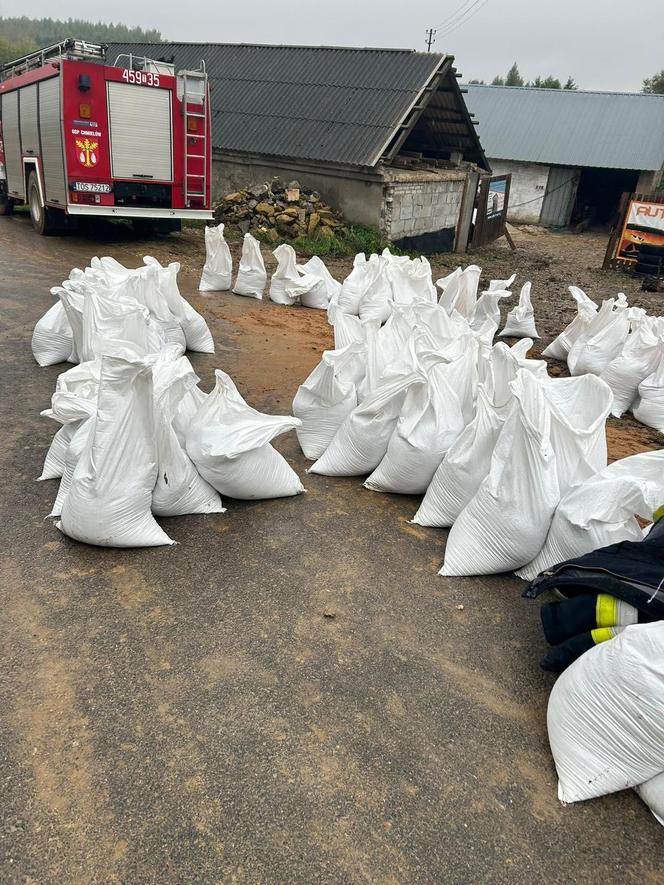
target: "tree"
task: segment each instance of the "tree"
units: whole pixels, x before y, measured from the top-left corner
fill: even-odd
[[[537,76],[534,81],[528,83],[527,85],[534,88],[557,89],[561,89],[561,84],[560,80],[550,75],[545,78]]]
[[[577,84],[576,84],[574,79],[570,75],[562,89],[569,90],[577,90],[578,88]]]
[[[485,81],[483,80],[472,79],[468,81],[470,86],[471,85],[485,85]]]
[[[642,90],[645,93],[660,94],[664,94],[664,69],[648,78],[644,79]]]
[[[505,85],[505,81],[504,77],[498,75],[492,80],[491,85],[498,86],[503,86]]]
[[[10,62],[19,57],[27,54],[37,48],[35,44],[28,40],[24,40],[13,42],[0,36],[0,64],[4,64]]]
[[[519,71],[516,61],[509,70],[505,78],[505,86],[515,86],[520,87],[525,85],[524,80]]]

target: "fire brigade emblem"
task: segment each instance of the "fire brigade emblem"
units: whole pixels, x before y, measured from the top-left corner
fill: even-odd
[[[87,168],[91,168],[95,166],[97,162],[97,156],[96,152],[98,148],[98,142],[89,140],[88,138],[76,140],[76,146],[79,152],[78,157],[80,164]]]

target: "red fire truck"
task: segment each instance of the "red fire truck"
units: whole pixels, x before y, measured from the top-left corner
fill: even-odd
[[[154,225],[163,230],[177,229],[181,219],[210,219],[211,128],[208,79],[203,62],[200,70],[176,72],[172,64],[134,55],[119,56],[112,65],[106,64],[106,46],[70,39],[27,55],[0,68],[0,213],[9,214],[15,204],[27,203],[34,228],[42,235],[62,227],[66,216],[111,216],[128,218],[143,229]]]

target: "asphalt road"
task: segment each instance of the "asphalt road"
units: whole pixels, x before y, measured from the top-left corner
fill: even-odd
[[[536,604],[522,600],[516,578],[445,579],[437,576],[447,533],[410,526],[415,500],[370,493],[358,481],[306,476],[306,496],[251,504],[227,501],[228,513],[163,521],[177,547],[131,551],[103,550],[68,541],[46,520],[58,482],[35,483],[55,426],[38,413],[47,406],[60,367],[38,368],[29,350],[33,325],[52,302],[48,289],[100,252],[131,263],[144,252],[177,253],[177,237],[146,247],[109,229],[86,237],[38,238],[24,218],[0,219],[2,556],[0,752],[0,882],[198,883],[202,882],[587,883],[662,882],[662,830],[631,791],[569,808],[559,804],[544,722],[552,679],[537,668],[544,647]],[[209,320],[219,353],[191,358],[208,390],[217,365],[232,374],[246,398],[259,409],[286,414],[293,395],[330,337],[323,315],[220,294],[204,299],[195,293],[200,266],[188,263],[180,287]],[[302,477],[306,464],[291,433],[279,446]]]

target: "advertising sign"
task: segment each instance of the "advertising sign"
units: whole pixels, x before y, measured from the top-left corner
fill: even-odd
[[[623,260],[636,261],[639,246],[646,244],[660,246],[664,246],[664,203],[659,203],[640,200],[630,200],[625,217],[625,220],[616,252],[616,257]]]

